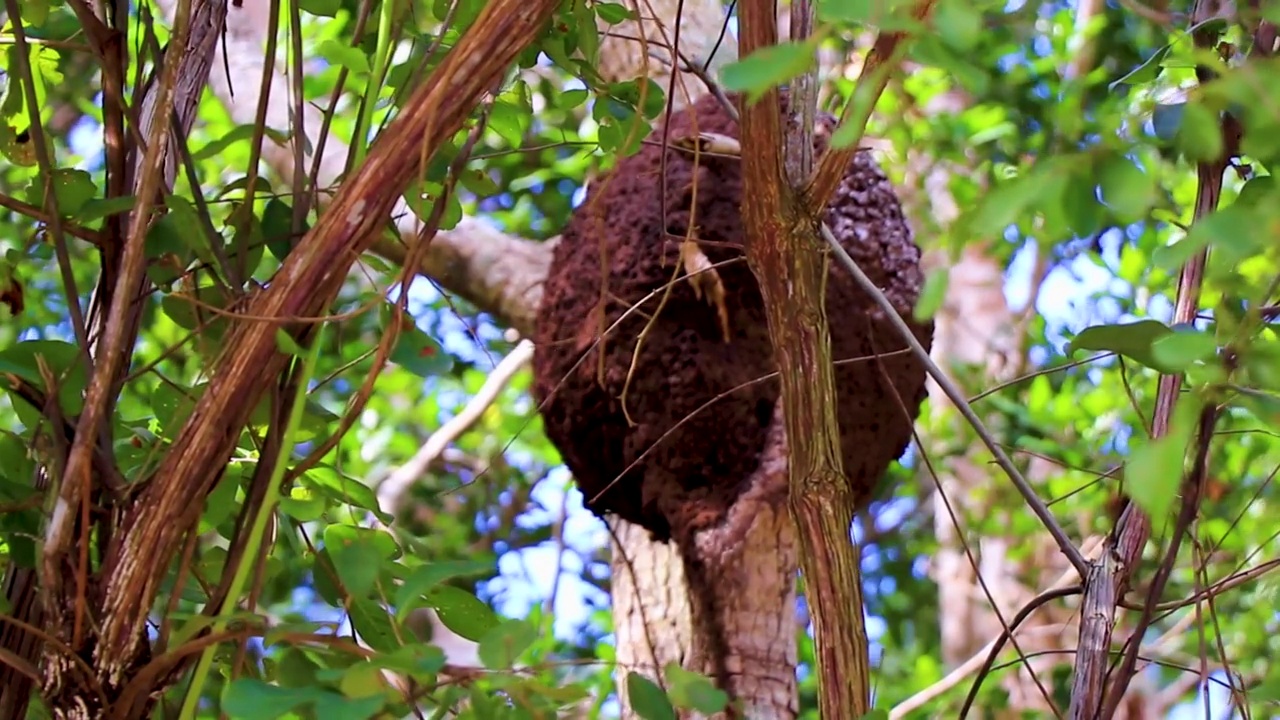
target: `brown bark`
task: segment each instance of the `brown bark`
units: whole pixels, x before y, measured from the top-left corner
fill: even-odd
[[[163,176],[142,172],[144,162],[163,162],[166,154],[134,151],[133,166],[128,166],[125,137],[123,89],[124,59],[122,35],[113,35],[83,6],[75,6],[104,65],[102,74],[109,193],[155,196],[158,184],[166,191],[173,187],[175,167],[173,130],[184,133],[190,129],[212,59],[214,43],[221,34],[226,12],[226,0],[193,0],[173,41],[178,44],[157,72],[159,79],[145,95],[140,121],[127,127],[133,138],[147,137],[168,148],[170,157]],[[120,245],[132,224],[142,222],[149,213],[150,203],[140,203],[131,213],[110,218],[105,224],[104,242],[99,245],[103,265],[84,339],[91,341],[87,350],[95,362],[95,382],[100,398],[91,402],[99,416],[111,413],[127,364],[117,363],[120,348],[133,345],[141,315],[141,306],[134,302],[143,283],[137,273],[120,273]],[[56,575],[42,594],[35,570],[13,566],[7,568],[4,590],[13,622],[0,626],[0,647],[11,653],[12,662],[25,668],[22,673],[9,663],[0,663],[0,717],[24,717],[33,685],[39,678],[38,665],[42,640],[29,631],[35,627],[55,635],[60,624],[66,630],[65,600],[56,594],[62,582]],[[69,457],[61,491],[79,493],[68,475],[74,468],[89,473],[83,455],[99,453],[93,412],[87,412],[78,430],[80,468],[75,468]],[[39,468],[33,483],[41,492],[49,486],[49,468]],[[83,623],[78,612],[71,628],[72,639],[78,641]],[[127,300],[108,314],[114,296]],[[164,113],[164,125],[157,128],[154,123],[156,112]],[[52,623],[46,617],[46,605],[53,607]],[[110,362],[96,362],[104,353]],[[118,17],[117,31],[126,20]],[[73,326],[79,321],[73,308]],[[133,241],[135,251],[142,235]],[[97,491],[83,488],[84,495]]]

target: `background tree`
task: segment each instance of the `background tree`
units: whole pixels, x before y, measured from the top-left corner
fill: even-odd
[[[66,298],[87,304],[104,239],[129,246],[109,222],[164,182],[164,172],[120,172],[124,137],[149,149],[154,128],[118,103],[143,83],[156,49],[149,13],[105,18],[133,41],[113,46],[83,5],[9,4],[26,35],[7,25],[4,206],[8,209],[3,363],[14,415],[3,441],[8,576],[50,554],[32,540],[60,516],[53,496],[31,493],[32,467],[87,459],[101,529],[85,547],[83,577],[106,577],[99,552],[130,532],[106,511],[137,499],[117,487],[147,479],[200,417],[245,431],[221,479],[202,505],[200,483],[184,485],[186,507],[206,510],[154,587],[152,679],[171,688],[158,705],[173,715],[188,691],[191,665],[167,665],[208,622],[193,615],[247,574],[206,672],[204,713],[274,717],[289,707],[356,716],[471,701],[465,714],[497,715],[496,696],[524,708],[609,706],[613,653],[606,614],[568,610],[576,583],[543,584],[530,604],[520,562],[573,572],[605,590],[605,533],[582,517],[537,427],[522,371],[502,390],[499,356],[521,346],[501,326],[527,327],[546,250],[536,240],[558,232],[588,171],[617,153],[620,129],[647,115],[627,89],[591,75],[592,34],[576,30],[626,18],[613,6],[563,7],[538,46],[547,55],[488,104],[438,95],[431,118],[475,110],[488,119],[473,144],[460,118],[407,203],[392,211],[401,237],[416,238],[439,198],[441,232],[426,248],[369,233],[383,260],[367,255],[345,279],[312,374],[317,381],[295,433],[282,433],[293,390],[281,383],[257,410],[203,416],[220,381],[205,376],[222,347],[237,348],[252,322],[222,317],[252,277],[287,296],[278,268],[336,181],[392,177],[363,141],[390,116],[412,117],[412,88],[440,87],[446,54],[477,46],[491,60],[501,45],[462,43],[484,4],[407,9],[308,2],[280,15],[280,77],[258,115],[262,42],[278,35],[266,2],[229,7],[230,44],[213,69],[193,109],[190,130],[172,150],[175,193],[141,246],[155,290],[135,304],[141,328],[106,436],[121,478],[93,461],[97,434],[69,433],[83,419],[77,323]],[[1027,4],[1014,8],[939,2],[931,32],[916,37],[873,116],[874,147],[901,184],[919,236],[940,258],[920,312],[938,311],[939,358],[1066,532],[1105,577],[1118,496],[1153,517],[1154,541],[1116,533],[1144,557],[1124,556],[1129,593],[1085,596],[1090,618],[1119,618],[1110,638],[1086,634],[1081,672],[1131,649],[1147,668],[1129,688],[1130,716],[1159,717],[1191,699],[1196,715],[1268,713],[1274,690],[1269,576],[1276,545],[1267,510],[1276,460],[1276,249],[1271,237],[1271,144],[1269,6],[1222,18],[1192,7]],[[893,472],[896,494],[858,520],[878,705],[898,717],[956,717],[971,687],[985,712],[1057,709],[1091,718],[1089,687],[1071,689],[1080,601],[1065,597],[1081,581],[957,416],[932,400],[919,451]],[[761,88],[825,59],[823,100],[836,109],[851,92],[867,37],[856,28],[894,29],[897,16],[859,5],[819,5],[818,41],[742,65],[723,82]],[[1158,379],[1185,373],[1182,408],[1204,399],[1218,412],[1168,416],[1169,440],[1152,442]],[[47,620],[41,637],[97,626],[98,586],[69,581],[64,623]],[[442,623],[482,642],[449,652],[405,633],[432,623],[400,624],[415,604],[434,606]],[[1032,596],[1059,586],[1001,650],[994,682],[981,667],[988,648]],[[253,523],[275,467],[291,468],[274,526]],[[799,713],[815,709],[812,645],[799,633]],[[74,671],[42,689],[55,707],[72,708],[64,688],[97,690]],[[678,674],[666,686],[677,705],[701,704],[705,686]],[[394,539],[368,524],[380,501],[399,509]],[[36,675],[34,661],[7,652],[0,663],[11,676]],[[409,284],[400,266],[422,270],[448,293]],[[253,336],[293,357],[306,353],[260,328]],[[651,717],[660,703],[644,687],[631,709]],[[174,79],[188,76],[176,43],[164,55]],[[1197,332],[1135,321],[1184,321],[1199,315]],[[154,26],[158,42],[184,38],[180,11],[176,31]],[[380,338],[394,363],[373,376]],[[235,537],[261,538],[261,563]],[[46,205],[42,176],[54,180],[56,209]],[[384,300],[389,294],[414,315],[411,325]],[[355,207],[341,203],[314,238]],[[343,137],[365,170],[349,173]],[[424,149],[414,142],[397,149],[407,164]],[[499,624],[485,606],[521,621]],[[466,670],[466,657],[497,672]],[[210,26],[189,21],[191,38]]]

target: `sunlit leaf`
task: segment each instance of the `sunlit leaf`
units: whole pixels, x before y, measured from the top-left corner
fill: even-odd
[[[670,687],[670,698],[677,707],[695,710],[707,716],[720,712],[727,706],[729,699],[727,693],[716,687],[708,677],[685,669],[674,662],[663,668]]]
[[[354,597],[364,597],[368,595],[377,579],[384,561],[394,556],[399,551],[393,539],[383,531],[338,524],[330,524],[325,528],[323,536],[325,544],[339,577],[348,593]]]
[[[441,583],[452,578],[469,577],[494,572],[494,564],[477,561],[444,561],[425,565],[414,570],[403,582],[396,594],[397,615],[403,620],[411,610],[422,605],[419,600]]]
[[[52,191],[59,213],[64,216],[74,216],[97,195],[97,188],[90,174],[84,170],[65,168],[53,170],[48,188]],[[45,184],[42,176],[36,176],[28,186],[26,196],[27,202],[37,207],[45,208]]]
[[[491,609],[474,595],[458,588],[450,586],[438,586],[426,595],[426,604],[435,609],[442,623],[449,629],[466,639],[478,642],[498,623],[497,617]]]
[[[653,681],[633,671],[627,674],[627,691],[632,710],[643,720],[677,720],[675,709],[665,693]]]

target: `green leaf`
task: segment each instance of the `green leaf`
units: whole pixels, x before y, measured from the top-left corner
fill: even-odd
[[[323,516],[326,509],[326,503],[324,499],[307,487],[296,486],[290,489],[289,496],[280,498],[278,504],[281,512],[300,522],[311,522],[319,519]]]
[[[607,110],[613,117],[626,122],[619,123],[619,128],[628,133],[637,132],[633,129],[636,123],[635,112],[637,108],[645,118],[652,120],[665,111],[665,90],[651,79],[643,78],[610,84],[608,88],[608,101],[598,106],[603,110]],[[643,80],[644,86],[640,84]]]
[[[379,511],[379,507],[376,494],[373,490],[359,481],[344,474],[329,465],[318,465],[302,475],[302,482],[331,498],[366,510]],[[390,522],[389,517],[384,520]]]
[[[1068,226],[1072,232],[1081,237],[1091,237],[1103,227],[1105,209],[1097,199],[1093,168],[1086,167],[1077,170],[1064,185],[1061,200],[1061,208]]]
[[[212,140],[198,149],[192,149],[192,159],[198,162],[218,157],[225,153],[234,142],[251,140],[255,134],[255,127],[251,124],[242,124],[234,127],[222,135]]]
[[[913,31],[921,29],[921,24],[910,16],[910,12],[917,4],[916,0],[819,0],[816,4],[817,19],[826,22],[834,22],[861,25],[871,25],[882,31]]]
[[[723,711],[730,701],[727,693],[716,687],[708,677],[685,669],[675,663],[669,663],[665,669],[665,674],[671,687],[669,692],[672,702],[678,707],[697,711],[706,715],[710,715]]]
[[[399,551],[392,538],[383,531],[338,524],[331,524],[326,527],[323,534],[325,546],[344,587],[353,598],[365,598],[374,587],[384,562]]]
[[[331,693],[327,693],[327,697],[322,701],[316,701],[314,710],[316,720],[368,720],[379,716],[386,703],[386,697],[382,695],[374,695],[363,697],[347,698]]]
[[[1244,351],[1242,364],[1250,380],[1251,384],[1259,388],[1275,392],[1280,390],[1280,341],[1275,340],[1263,341],[1254,340]]]
[[[30,33],[33,28],[39,28],[47,22],[51,5],[50,0],[25,0],[21,6],[20,5],[22,14],[21,19],[26,28],[26,32]]]
[[[417,376],[427,378],[434,377],[448,371],[453,364],[449,355],[444,353],[440,345],[412,322],[403,322],[395,346],[390,355],[390,360]],[[395,316],[391,313],[399,314],[399,309],[388,305],[390,313],[384,312],[384,329],[386,318]]]
[[[291,205],[277,198],[270,198],[264,207],[261,222],[261,232],[267,249],[273,256],[282,261],[287,257],[293,246],[291,239],[293,209]],[[305,224],[301,230],[305,233],[308,228]]]
[[[278,683],[284,687],[293,688],[305,688],[316,684],[316,673],[319,667],[308,655],[305,651],[295,647],[287,647],[283,651],[277,664],[274,677]]]
[[[386,687],[383,681],[381,668],[373,663],[366,660],[358,662],[342,671],[338,684],[338,688],[346,698],[362,698],[383,693]]]
[[[1152,355],[1160,366],[1180,371],[1184,371],[1195,363],[1205,361],[1215,356],[1217,351],[1217,344],[1213,333],[1186,329],[1179,329],[1156,340],[1152,345]]]
[[[11,373],[48,394],[51,390],[46,384],[40,368],[42,363],[51,371],[55,382],[59,404],[65,416],[69,418],[79,414],[82,407],[82,395],[87,386],[86,375],[79,348],[69,343],[51,340],[30,340],[17,343],[0,352],[0,388],[10,389],[12,385],[4,378],[3,373]],[[14,404],[20,415],[32,407],[25,402]],[[42,421],[29,417],[22,422],[30,428]],[[34,408],[33,410],[43,416],[43,408]]]
[[[1153,129],[1156,137],[1165,142],[1172,143],[1175,139],[1182,124],[1187,102],[1176,102],[1174,103],[1157,103],[1153,109],[1152,118]]]
[[[167,294],[161,298],[161,307],[164,312],[175,324],[184,329],[198,332],[202,340],[214,344],[225,335],[229,325],[227,317],[222,313],[215,311],[225,309],[228,299],[220,287],[212,285],[197,286],[193,291],[177,291]]]
[[[913,312],[914,318],[919,321],[926,320],[933,317],[942,306],[949,281],[949,267],[939,267],[930,271],[926,278]]]
[[[358,76],[365,75],[371,71],[368,59],[360,49],[332,38],[328,38],[313,46],[314,51],[326,60],[344,67]]]
[[[277,348],[284,354],[298,358],[302,358],[306,357],[307,353],[287,331],[282,328],[277,328],[275,335],[276,344]]]
[[[150,261],[146,271],[149,279],[160,287],[166,287],[180,278],[187,270],[195,256],[184,236],[190,229],[184,229],[177,217],[171,214],[165,214],[148,229],[144,245],[144,252]]]
[[[35,469],[29,454],[31,449],[29,441],[13,433],[0,431],[0,503],[19,503],[25,501],[37,492],[30,482],[30,473]]]
[[[1109,88],[1113,90],[1117,87],[1124,84],[1142,84],[1153,80],[1159,75],[1161,68],[1161,63],[1172,47],[1167,44],[1160,48],[1150,57],[1133,70],[1110,84]]]
[[[537,630],[528,622],[521,620],[506,620],[487,632],[480,640],[477,651],[478,656],[486,668],[493,670],[506,670],[512,668],[520,657],[537,639]]]
[[[379,652],[387,653],[395,651],[402,646],[390,616],[378,602],[368,599],[355,599],[350,605],[349,616],[352,626],[368,646]]]
[[[478,197],[489,197],[502,194],[502,190],[484,169],[477,168],[470,168],[461,170],[458,177],[459,182],[465,189]]]
[[[1107,351],[1123,355],[1140,363],[1145,366],[1164,372],[1174,372],[1159,363],[1151,349],[1155,342],[1173,332],[1167,325],[1154,320],[1143,320],[1133,323],[1092,326],[1082,331],[1071,340],[1067,347],[1067,356],[1073,355],[1080,350]]]
[[[488,118],[488,127],[496,132],[512,148],[518,148],[522,146],[525,133],[528,129],[528,124],[531,116],[529,111],[519,104],[509,99],[503,99],[494,103]]]
[[[1121,223],[1126,224],[1143,219],[1157,197],[1157,189],[1154,177],[1144,171],[1127,158],[1120,156],[1115,156],[1104,162],[1097,171],[1102,192],[1103,201],[1111,208]]]
[[[571,110],[577,107],[583,103],[588,99],[589,94],[586,90],[580,89],[575,89],[562,92],[555,100],[556,106],[562,110]]]
[[[1156,266],[1169,271],[1177,271],[1197,253],[1211,245],[1230,245],[1252,236],[1257,232],[1260,218],[1254,208],[1237,203],[1218,210],[1198,220],[1181,240],[1174,244],[1159,247],[1153,252],[1152,261]]]
[[[448,629],[469,640],[477,642],[488,632],[498,624],[498,618],[490,608],[473,594],[451,586],[437,586],[426,596],[426,604],[435,609],[441,621]]]
[[[968,234],[980,237],[992,237],[1002,235],[1006,229],[1018,221],[1026,209],[1042,197],[1045,187],[1041,172],[1034,170],[997,183],[990,193],[985,194],[974,211],[968,218]]]
[[[1153,525],[1166,518],[1178,493],[1183,478],[1184,460],[1191,433],[1195,410],[1190,402],[1186,402],[1178,409],[1174,424],[1167,436],[1138,444],[1131,453],[1124,469],[1124,493],[1153,520]]]
[[[613,25],[635,18],[635,14],[623,5],[612,3],[598,3],[593,6],[598,17],[608,24]]]
[[[494,571],[494,564],[485,562],[464,560],[465,561],[446,561],[428,564],[415,569],[403,582],[396,594],[397,617],[402,620],[415,608],[422,606],[421,599],[442,582],[454,578],[489,574]]]
[[[311,14],[326,17],[335,17],[342,6],[341,0],[299,0],[299,7],[303,10]]]
[[[97,193],[97,188],[88,172],[77,169],[62,168],[53,170],[51,177],[51,186],[59,213],[64,217],[73,216],[81,210]],[[38,175],[30,181],[27,190],[27,202],[38,207],[44,207],[44,180]]]
[[[1244,207],[1257,208],[1275,204],[1277,197],[1277,189],[1280,185],[1276,181],[1274,176],[1268,175],[1257,175],[1247,181],[1240,190],[1232,207]]]
[[[74,219],[83,224],[87,224],[91,222],[111,216],[131,211],[137,205],[137,199],[134,195],[109,198],[96,198],[88,200],[74,215]]]
[[[312,702],[326,695],[324,691],[313,688],[286,688],[268,684],[256,679],[246,678],[233,681],[224,691],[222,699],[222,711],[237,720],[273,720],[282,716],[303,704]]]
[[[746,92],[749,103],[754,103],[766,92],[808,71],[816,61],[816,45],[812,39],[802,42],[788,41],[757,49],[748,56],[725,66],[721,72],[721,81],[725,89],[734,92]]]
[[[959,51],[972,50],[982,38],[985,32],[982,11],[966,0],[942,0],[934,7],[933,26],[946,44]]]
[[[1224,145],[1219,114],[1199,103],[1186,103],[1176,135],[1177,146],[1190,162],[1208,162],[1218,160],[1224,151]]]
[[[199,531],[202,535],[215,529],[237,508],[236,495],[244,472],[237,465],[230,467],[223,477],[205,499],[205,510],[200,519]],[[163,384],[158,387],[168,386]]]
[[[1280,396],[1272,394],[1253,391],[1240,392],[1231,402],[1246,409],[1260,421],[1276,431],[1280,431]]]
[[[676,720],[677,716],[673,706],[665,693],[652,681],[636,672],[632,671],[627,674],[627,694],[633,711],[644,720]]]
[[[446,665],[447,659],[442,649],[436,645],[428,643],[416,643],[405,645],[391,653],[385,653],[371,659],[371,662],[381,667],[410,676],[420,682],[429,682]]]

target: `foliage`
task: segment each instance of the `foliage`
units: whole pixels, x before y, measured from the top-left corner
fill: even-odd
[[[909,4],[820,1],[815,39],[775,48],[724,69],[725,86],[753,93],[797,77],[813,63],[813,46],[843,55],[863,25],[916,32],[905,59],[913,70],[893,77],[870,125],[911,197],[920,198],[926,173],[905,161],[920,155],[952,171],[947,187],[962,213],[916,228],[923,244],[954,259],[980,246],[1006,266],[1010,294],[1030,299],[1017,333],[1016,382],[988,389],[978,367],[952,368],[995,435],[1025,470],[1038,457],[1053,465],[1036,488],[1074,538],[1111,530],[1113,501],[1124,495],[1153,516],[1156,536],[1135,576],[1149,579],[1167,547],[1196,445],[1195,412],[1179,412],[1167,437],[1150,437],[1159,372],[1186,373],[1183,407],[1217,409],[1198,517],[1161,599],[1180,600],[1266,564],[1278,551],[1270,518],[1280,452],[1280,339],[1275,326],[1280,267],[1280,193],[1269,173],[1280,154],[1271,100],[1276,58],[1244,55],[1250,39],[1227,22],[1199,28],[1221,34],[1222,45],[1199,49],[1184,24],[1156,22],[1109,3],[1081,29],[1071,4],[940,1],[929,33],[904,18]],[[319,337],[314,374],[286,453],[265,439],[287,416],[288,384],[260,401],[217,488],[203,502],[199,540],[161,583],[156,654],[182,646],[211,624],[206,605],[234,572],[232,560],[261,503],[254,477],[279,465],[285,485],[238,609],[221,617],[233,635],[211,658],[198,716],[359,718],[420,708],[478,718],[552,718],[573,708],[608,714],[613,692],[609,616],[593,607],[608,586],[605,542],[565,487],[555,451],[541,435],[525,372],[421,475],[394,518],[380,502],[378,482],[409,460],[431,432],[459,411],[514,342],[486,313],[368,256],[348,280]],[[98,73],[69,5],[24,1],[21,18],[31,48],[23,58],[6,26],[0,110],[0,202],[10,213],[0,228],[0,382],[6,419],[0,426],[0,556],[9,567],[34,567],[50,496],[32,486],[35,466],[58,458],[57,423],[78,417],[87,380],[68,299],[86,307],[100,269],[92,239],[135,199],[106,196]],[[205,94],[187,145],[199,192],[184,171],[146,243],[151,292],[107,435],[125,485],[143,484],[202,394],[227,321],[218,314],[253,284],[268,283],[292,247],[297,199],[278,179],[249,165],[263,134],[233,124],[216,97]],[[470,148],[465,127],[408,194],[410,210],[449,229],[465,215],[482,216],[515,235],[544,239],[559,231],[589,173],[636,147],[662,112],[663,89],[650,82],[604,84],[593,70],[596,16],[613,23],[628,17],[621,5],[566,3],[539,47],[529,50],[484,115],[487,126]],[[330,135],[349,142],[381,127],[480,11],[480,0],[440,1],[371,20],[357,37],[358,2],[307,0],[295,8],[311,59],[304,100],[326,107],[336,93],[352,111],[333,114]],[[927,468],[916,451],[891,471],[893,494],[859,521],[880,708],[889,708],[942,679],[937,588],[925,569],[936,548]],[[1158,683],[1194,698],[1185,670],[1203,657],[1221,685],[1229,674],[1259,716],[1279,697],[1273,577],[1262,575],[1214,596],[1210,607],[1179,607],[1155,620],[1160,633],[1200,609],[1213,620],[1161,646]],[[1006,538],[1016,560],[1041,528],[994,469],[977,505],[1000,510],[964,518],[973,537]],[[649,719],[726,702],[703,678],[676,676],[669,688],[634,673],[624,678],[637,713]],[[929,459],[938,464],[977,443],[972,431],[942,413],[919,423]],[[1205,248],[1209,257],[1195,322],[1172,320],[1178,270]],[[1196,216],[1197,166],[1236,150],[1217,208]],[[444,628],[477,644],[471,661],[450,656],[418,608],[432,608]],[[925,706],[929,717],[954,717],[969,685],[961,682]],[[813,708],[812,643],[801,634],[801,706]],[[836,110],[853,94],[855,75],[831,74],[825,104]],[[55,168],[42,175],[30,119],[38,115]],[[931,277],[923,313],[938,309],[947,286],[945,268]],[[987,678],[978,703],[994,710],[1007,702],[1000,685]],[[927,109],[948,92],[967,96],[963,107],[943,113]],[[384,368],[373,349],[393,327],[400,333]],[[149,66],[148,42],[128,43],[131,63]],[[186,682],[172,686],[162,700],[175,708],[184,700]],[[55,208],[71,238],[58,239],[45,210]],[[280,348],[301,358],[310,350],[284,335]],[[139,14],[133,32],[165,35]],[[1061,696],[1071,679],[1054,673],[1051,690]],[[1196,64],[1216,70],[1212,81],[1197,83]],[[367,403],[354,399],[372,373]],[[564,594],[588,600],[565,610]],[[386,672],[411,683],[405,694]]]

